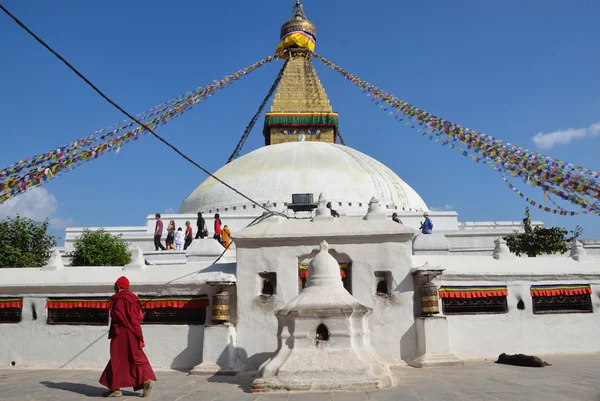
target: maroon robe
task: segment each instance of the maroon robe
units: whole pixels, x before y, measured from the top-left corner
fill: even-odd
[[[121,290],[110,298],[110,309],[111,325],[109,330],[110,348],[110,359],[101,377],[99,382],[110,390],[116,390],[122,388],[133,387],[135,391],[141,389],[144,382],[148,380],[156,381],[156,376],[142,348],[144,347],[143,336],[140,322],[143,317],[140,300],[130,290]]]

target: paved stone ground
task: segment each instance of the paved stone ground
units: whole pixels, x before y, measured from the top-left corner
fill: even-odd
[[[543,358],[553,365],[543,368],[527,368],[494,364],[490,361],[468,363],[462,368],[444,368],[424,369],[404,368],[393,370],[399,386],[391,389],[365,392],[304,393],[273,393],[253,394],[247,393],[253,377],[200,377],[172,371],[157,372],[158,379],[150,399],[165,401],[187,401],[198,400],[231,401],[319,401],[323,400],[340,401],[459,401],[490,401],[494,400],[543,401],[575,400],[600,401],[600,354],[553,356]],[[100,397],[104,390],[98,383],[100,371],[84,370],[38,370],[0,369],[0,400],[58,401],[84,400]],[[122,400],[138,398],[138,393],[124,391]]]

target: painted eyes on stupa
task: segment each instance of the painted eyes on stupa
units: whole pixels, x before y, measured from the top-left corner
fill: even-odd
[[[304,132],[310,135],[316,135],[322,132],[318,129],[309,129],[305,131],[304,130],[288,129],[286,130],[282,130],[283,134],[289,135],[293,135],[298,134]]]

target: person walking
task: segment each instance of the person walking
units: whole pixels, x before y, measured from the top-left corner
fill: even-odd
[[[397,213],[394,212],[392,215],[392,220],[397,223],[402,224],[401,220],[398,217]]]
[[[217,212],[214,217],[214,234],[213,238],[217,240],[221,245],[223,245],[222,238],[222,223],[220,219],[220,216]]]
[[[423,223],[422,222],[420,227],[422,234],[432,234],[433,224],[427,212],[426,212],[422,215],[425,217],[425,221]]]
[[[170,220],[167,230],[166,246],[167,250],[175,250],[175,244],[174,246],[175,238],[175,232],[176,228],[174,220]]]
[[[192,242],[193,238],[192,229],[191,225],[189,221],[186,221],[185,223],[186,227],[185,236],[184,248],[182,249],[186,250]]]
[[[155,251],[159,251],[159,248],[164,251],[165,249],[161,242],[161,238],[163,231],[163,223],[161,219],[161,215],[157,213],[155,216],[156,222],[154,234],[154,239]]]
[[[222,230],[222,242],[224,247],[227,248],[229,247],[230,239],[231,235],[231,231],[227,225],[224,225],[223,229]]]
[[[195,238],[196,239],[201,238],[199,239],[204,239],[207,235],[207,230],[205,221],[203,217],[202,212],[198,212],[197,225],[197,232]]]
[[[143,390],[142,398],[150,395],[153,384],[156,380],[155,374],[143,350],[144,345],[141,323],[143,316],[141,304],[137,296],[129,290],[130,282],[126,277],[122,276],[115,283],[114,288],[115,294],[109,298],[109,310],[111,321],[109,332],[110,346],[110,359],[98,382],[110,390],[102,395],[106,397],[122,397],[121,388],[127,388],[131,387],[136,391]]]
[[[184,250],[185,237],[184,232],[183,232],[181,227],[179,227],[175,233],[175,249],[178,250]]]

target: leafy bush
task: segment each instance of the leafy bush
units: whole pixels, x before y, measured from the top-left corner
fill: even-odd
[[[129,245],[122,240],[120,235],[116,236],[106,232],[102,229],[92,231],[85,229],[82,235],[75,240],[74,245],[74,250],[71,254],[72,259],[71,266],[125,266],[131,261],[131,253],[129,249]]]
[[[569,243],[576,239],[582,232],[581,228],[577,226],[576,230],[570,232],[565,229],[556,227],[546,228],[538,226],[532,229],[529,208],[526,208],[526,216],[523,220],[525,228],[525,232],[512,234],[504,238],[509,249],[518,256],[524,254],[530,257],[534,257],[545,254],[566,253],[569,249]]]
[[[40,223],[26,217],[18,216],[14,218],[8,218],[0,222],[0,268],[15,267],[40,267],[44,266],[51,255],[53,246],[56,246],[56,239],[51,235],[47,233],[48,225],[48,220]]]

